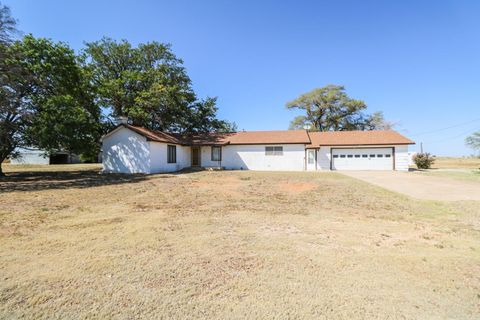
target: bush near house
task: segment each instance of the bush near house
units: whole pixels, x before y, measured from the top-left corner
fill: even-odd
[[[418,169],[429,169],[435,161],[435,157],[431,155],[428,153],[417,153],[413,158],[413,160],[416,165]]]

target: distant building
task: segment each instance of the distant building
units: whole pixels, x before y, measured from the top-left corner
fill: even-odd
[[[18,157],[10,159],[10,164],[34,164],[38,165],[59,164],[64,164],[79,163],[80,159],[78,155],[73,154],[71,155],[66,152],[60,152],[53,154],[49,156],[42,150],[34,148],[17,148]]]

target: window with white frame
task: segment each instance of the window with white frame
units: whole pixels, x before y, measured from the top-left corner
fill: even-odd
[[[283,154],[283,146],[266,146],[265,149],[265,155],[268,156],[282,156]]]
[[[211,149],[211,161],[221,161],[222,159],[222,148],[219,146],[212,146]]]

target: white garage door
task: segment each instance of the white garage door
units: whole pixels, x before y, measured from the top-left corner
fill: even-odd
[[[353,148],[349,149],[338,149],[332,148],[332,170],[393,170],[393,152],[392,148],[361,148],[357,149]]]

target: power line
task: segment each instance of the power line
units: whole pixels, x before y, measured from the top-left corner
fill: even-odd
[[[475,118],[477,119],[470,120],[470,121],[457,124],[447,127],[430,131],[423,132],[416,134],[414,134],[408,135],[412,137],[428,134],[443,131],[453,128],[459,127],[464,125],[472,123],[478,121],[480,121],[480,118]]]
[[[426,144],[432,144],[440,142],[452,140],[459,137],[463,136],[467,134],[473,133],[479,130],[480,130],[480,128],[476,127],[476,129],[470,129],[459,134],[451,137],[440,140],[428,142],[423,142]]]

